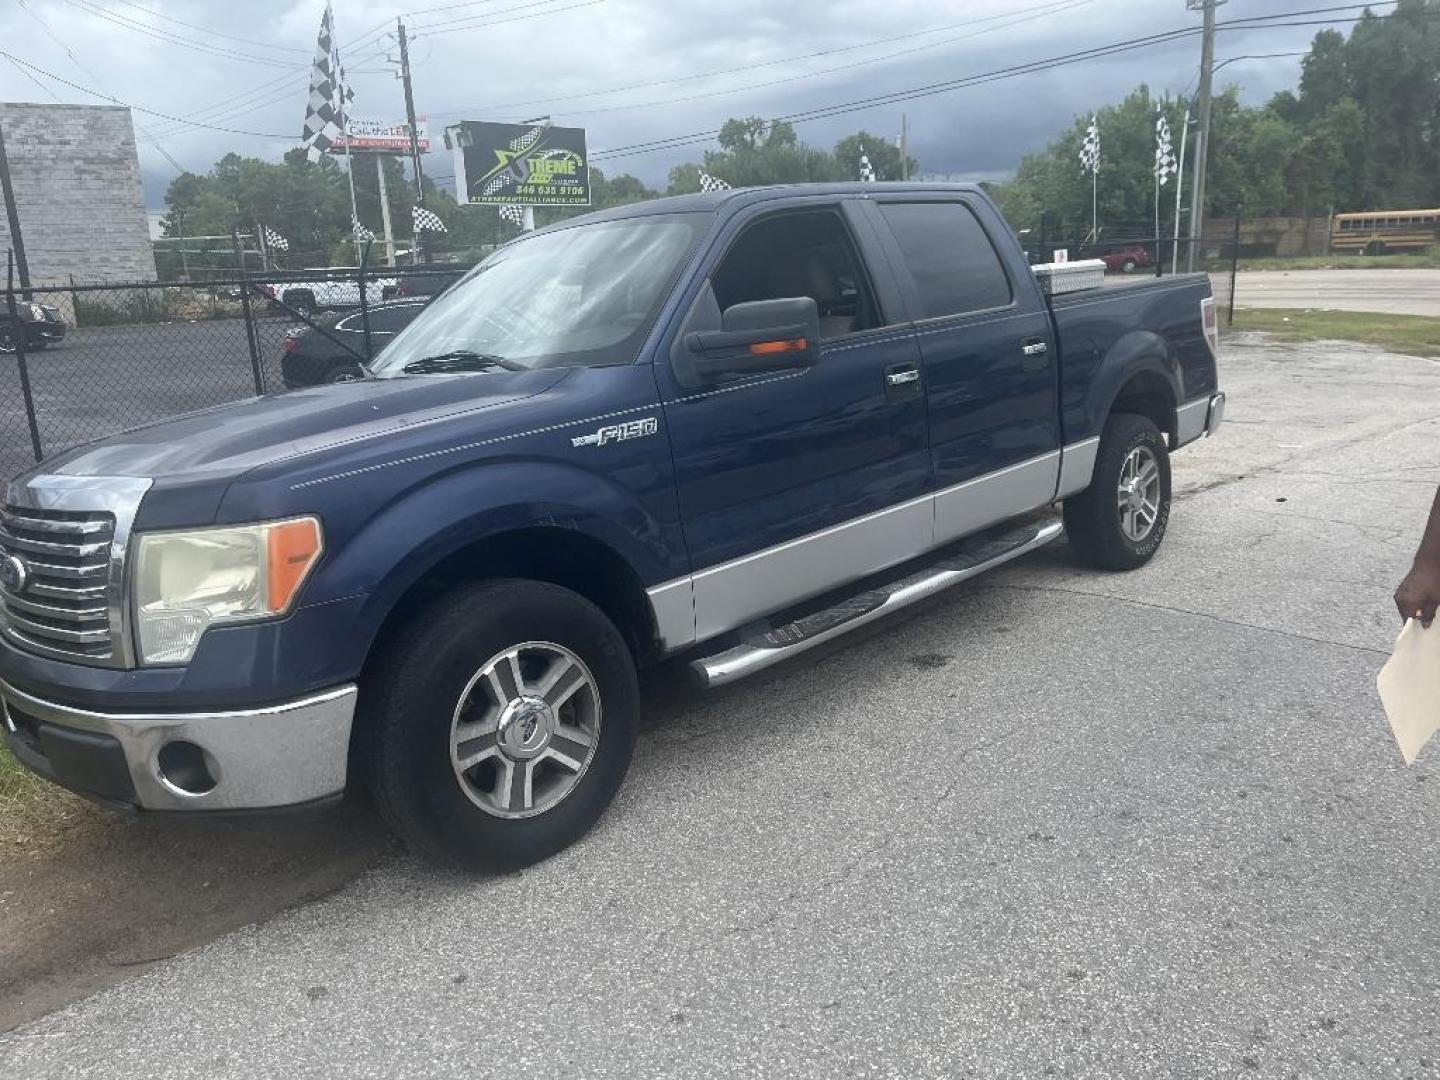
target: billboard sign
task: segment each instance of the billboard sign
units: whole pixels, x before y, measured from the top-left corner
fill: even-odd
[[[556,205],[587,206],[591,204],[585,129],[558,127],[543,123],[517,124],[466,121],[448,130],[447,139],[454,151],[458,189],[466,192],[464,200],[472,204],[538,206]]]
[[[349,117],[347,124],[347,133],[334,140],[330,152],[344,154],[348,148],[351,152],[362,152],[407,154],[411,151],[409,125],[403,121],[395,122]],[[422,153],[429,151],[428,126],[425,118],[417,118],[416,129],[418,150]]]

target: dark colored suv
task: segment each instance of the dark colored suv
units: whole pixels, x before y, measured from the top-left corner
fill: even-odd
[[[429,296],[376,305],[369,309],[370,348],[367,352],[362,312],[356,311],[327,313],[317,317],[313,325],[296,326],[286,331],[281,367],[284,384],[289,388],[355,381],[365,376],[362,363],[377,353],[429,303]]]

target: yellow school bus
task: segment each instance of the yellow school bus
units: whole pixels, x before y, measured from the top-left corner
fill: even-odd
[[[1391,251],[1418,251],[1440,244],[1440,209],[1400,210],[1335,214],[1331,223],[1331,248],[1333,252],[1375,254]]]

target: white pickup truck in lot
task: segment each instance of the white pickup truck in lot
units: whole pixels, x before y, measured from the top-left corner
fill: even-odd
[[[359,267],[329,267],[309,272],[301,271],[295,279],[269,283],[259,287],[266,295],[298,315],[307,316],[323,310],[358,307],[361,302]],[[377,274],[365,278],[365,303],[380,303],[398,284],[397,277]]]

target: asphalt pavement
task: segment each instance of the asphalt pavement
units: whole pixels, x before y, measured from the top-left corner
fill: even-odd
[[[168,417],[251,396],[256,392],[255,374],[242,318],[208,321],[160,323],[72,329],[63,343],[27,356],[27,366],[43,450],[47,456],[71,446]],[[34,464],[34,457],[16,357],[0,355],[0,477],[6,478]],[[283,389],[279,367],[285,328],[296,323],[293,318],[266,316],[256,320],[262,381],[267,391]]]
[[[1440,317],[1440,269],[1332,269],[1291,271],[1243,271],[1237,275],[1236,302],[1239,307],[1340,310]],[[1217,297],[1228,297],[1228,274],[1212,274],[1212,283]]]
[[[1431,1076],[1440,1065],[1440,746],[1403,768],[1375,696],[1374,678],[1399,628],[1388,596],[1407,565],[1440,473],[1440,366],[1358,347],[1268,347],[1232,337],[1221,362],[1231,410],[1222,435],[1178,454],[1171,533],[1149,567],[1123,576],[1078,570],[1062,545],[1017,562],[861,639],[714,694],[655,692],[629,781],[597,831],[550,862],[514,875],[477,879],[398,858],[333,896],[223,938],[0,1039],[4,1076],[183,1077],[990,1077]]]

